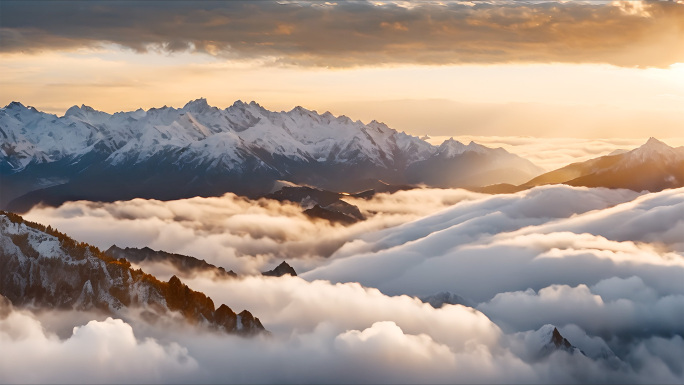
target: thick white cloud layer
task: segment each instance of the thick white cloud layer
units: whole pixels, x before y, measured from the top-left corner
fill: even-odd
[[[680,251],[681,239],[677,235],[684,224],[684,189],[671,190],[637,197],[634,192],[615,190],[570,188],[565,185],[533,189],[519,194],[493,196],[474,201],[462,202],[449,209],[423,219],[376,233],[372,239],[359,241],[341,248],[326,265],[302,274],[308,279],[327,279],[338,282],[357,281],[391,294],[427,295],[447,290],[477,302],[489,300],[498,293],[531,289],[537,290],[552,284],[578,285],[583,283],[590,285],[614,276],[626,278],[635,275],[662,292],[683,293],[684,260]]]
[[[0,313],[6,313],[0,319],[0,344],[3,349],[3,357],[0,361],[0,383],[91,383],[144,382],[168,382],[179,376],[196,371],[198,367],[197,361],[188,355],[188,350],[175,343],[163,345],[152,339],[139,340],[135,337],[131,326],[121,320],[109,318],[103,321],[91,321],[84,325],[74,328],[71,336],[63,341],[45,330],[40,322],[31,313],[8,309],[6,304],[0,302]]]
[[[139,200],[106,204],[73,202],[56,209],[34,209],[27,218],[51,224],[79,239],[97,238],[98,228],[111,232],[98,240],[125,246],[127,237],[169,251],[216,250],[216,254],[197,255],[213,262],[228,261],[253,272],[278,258],[286,258],[300,269],[301,277],[264,277],[255,275],[221,281],[199,275],[187,280],[188,285],[235,309],[250,309],[273,334],[250,339],[204,333],[187,328],[150,326],[131,313],[124,320],[76,321],[81,327],[61,340],[50,333],[60,322],[11,310],[0,322],[0,343],[19,353],[0,373],[0,382],[25,381],[18,369],[28,367],[32,350],[82,359],[93,367],[90,381],[265,382],[467,383],[480,382],[566,383],[571,382],[642,382],[683,383],[684,325],[684,188],[642,195],[633,191],[547,186],[515,194],[491,196],[456,190],[417,190],[379,196],[369,201],[351,201],[372,217],[366,222],[345,228],[308,220],[299,213],[299,208],[267,201],[249,202],[230,196],[163,202]],[[102,365],[96,346],[109,346],[132,360],[145,354],[153,358],[132,364],[128,373],[94,369]],[[476,302],[475,309],[454,304],[435,309],[411,296],[432,294],[446,290]],[[553,324],[579,351],[542,350],[539,338],[547,324]],[[71,362],[57,360],[64,376],[27,378],[26,382],[73,381]],[[93,343],[70,356],[70,349],[87,340]],[[154,232],[131,235],[150,226],[158,226]],[[27,341],[35,341],[30,349],[19,348]],[[299,256],[296,250],[316,250]]]
[[[371,200],[350,199],[351,203],[358,205],[371,219],[346,227],[321,220],[313,221],[302,213],[302,208],[297,205],[264,199],[251,201],[230,193],[214,198],[193,198],[166,202],[140,199],[110,203],[84,202],[69,202],[57,208],[37,206],[23,216],[29,220],[51,225],[77,239],[105,249],[114,244],[120,247],[146,247],[193,256],[241,273],[257,273],[270,268],[284,259],[294,259],[293,264],[298,271],[315,265],[317,259],[328,256],[345,243],[361,235],[410,221],[443,209],[463,200],[479,199],[482,195],[462,190],[418,189],[391,194],[380,194]]]
[[[1,363],[0,382],[102,382],[341,383],[474,383],[619,382],[682,382],[681,363],[675,359],[684,351],[681,336],[637,338],[620,351],[600,337],[589,334],[573,323],[561,328],[561,332],[588,355],[556,351],[546,357],[539,355],[540,347],[532,332],[505,334],[479,311],[453,304],[437,309],[406,296],[390,297],[356,284],[332,284],[323,281],[307,282],[300,278],[247,277],[239,280],[215,281],[197,278],[190,283],[222,301],[248,304],[263,318],[273,335],[247,338],[145,324],[133,316],[125,322],[118,320],[91,321],[64,340],[57,339],[29,313],[14,311],[0,321],[0,339],[4,348],[15,353]],[[31,371],[38,359],[48,363],[45,370]],[[622,355],[618,359],[611,349]]]

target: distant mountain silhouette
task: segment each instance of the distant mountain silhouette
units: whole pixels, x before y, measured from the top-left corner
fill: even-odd
[[[625,152],[621,151],[608,155],[582,162],[574,163],[556,170],[540,175],[521,185],[501,184],[492,185],[474,190],[489,193],[509,193],[519,191],[536,186],[551,184],[565,184],[575,186],[617,188],[623,188],[638,191],[649,191],[654,192],[669,188],[676,188],[684,186],[684,147],[673,148],[654,138],[650,138],[645,144],[633,150]]]
[[[218,267],[205,261],[189,256],[154,250],[148,247],[140,248],[131,248],[127,247],[122,249],[114,245],[105,251],[105,255],[109,256],[115,259],[119,259],[123,258],[132,263],[138,264],[145,263],[153,263],[158,262],[171,264],[178,272],[181,277],[192,277],[196,274],[201,273],[210,273],[219,278],[233,278],[238,275],[231,270],[227,271],[222,267]]]

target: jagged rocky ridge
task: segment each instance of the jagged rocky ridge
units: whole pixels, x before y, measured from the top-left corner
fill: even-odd
[[[130,247],[122,248],[113,245],[103,253],[114,259],[124,259],[136,265],[154,263],[170,263],[182,277],[192,277],[196,274],[201,273],[210,273],[219,278],[234,278],[238,275],[231,270],[227,271],[222,267],[218,267],[203,260],[190,256],[154,250],[148,247],[140,248],[134,248]]]
[[[224,304],[216,308],[212,300],[204,294],[191,289],[175,276],[165,283],[139,269],[135,271],[127,260],[114,258],[87,244],[78,242],[51,228],[23,220],[20,215],[0,211],[0,294],[6,297],[16,306],[29,306],[38,308],[61,309],[99,310],[114,315],[127,308],[142,308],[150,319],[178,311],[187,322],[223,332],[251,335],[265,330],[259,319],[246,310],[238,314]]]
[[[585,354],[582,351],[573,345],[564,337],[561,334],[555,326],[550,324],[546,324],[539,329],[526,335],[525,340],[530,350],[531,356],[530,358],[537,360],[545,358],[557,351],[564,351],[571,354]]]
[[[187,103],[182,109],[166,107],[109,114],[84,106],[70,108],[61,118],[14,102],[0,110],[0,180],[4,186],[0,206],[20,213],[41,201],[53,205],[76,199],[108,201],[140,197],[166,200],[197,196],[217,196],[229,191],[254,198],[269,193],[278,179],[336,191],[354,192],[373,188],[381,179],[390,184],[421,183],[444,187],[476,186],[497,183],[521,183],[544,171],[527,161],[502,149],[491,149],[472,143],[467,145],[451,140],[436,147],[419,138],[398,132],[375,120],[367,124],[327,113],[320,114],[298,107],[288,112],[271,112],[253,102],[248,104],[238,101],[225,110],[209,106],[204,98]]]
[[[135,264],[144,266],[156,263],[167,263],[173,266],[174,270],[179,276],[191,278],[198,274],[211,274],[217,278],[229,279],[239,277],[236,273],[231,270],[227,271],[222,267],[218,267],[203,260],[190,256],[159,251],[154,250],[148,247],[140,248],[133,248],[131,247],[121,248],[114,245],[104,252],[106,256],[116,260],[125,260]],[[278,266],[271,270],[262,273],[261,275],[279,277],[285,275],[297,276],[296,270],[283,260]]]
[[[262,275],[267,276],[280,277],[286,275],[297,276],[297,274],[293,267],[288,264],[284,261],[273,269],[262,273]]]

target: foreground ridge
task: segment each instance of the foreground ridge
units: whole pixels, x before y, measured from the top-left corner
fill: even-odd
[[[144,310],[148,319],[155,319],[173,312],[179,312],[187,323],[201,325],[213,330],[244,335],[250,335],[266,331],[259,320],[246,310],[238,314],[225,304],[215,308],[213,301],[203,293],[192,290],[175,275],[166,283],[139,269],[132,269],[130,263],[124,259],[115,259],[102,252],[96,247],[77,241],[50,227],[27,221],[17,214],[0,211],[0,270],[4,272],[0,278],[0,294],[6,297],[16,306],[27,306],[56,309],[98,310],[110,314],[117,314],[128,308],[139,308]]]

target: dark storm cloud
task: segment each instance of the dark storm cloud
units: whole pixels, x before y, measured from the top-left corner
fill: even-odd
[[[340,2],[336,4],[317,2],[127,2],[32,2],[2,2],[0,16],[1,49],[5,52],[28,52],[115,43],[139,52],[155,51],[174,52],[182,51],[203,52],[227,58],[268,58],[278,63],[299,65],[341,67],[395,63],[442,64],[466,63],[543,62],[601,62],[624,66],[665,66],[684,60],[684,5],[674,2],[568,3],[488,2],[407,3],[411,6],[387,2],[379,5],[364,1]]]

